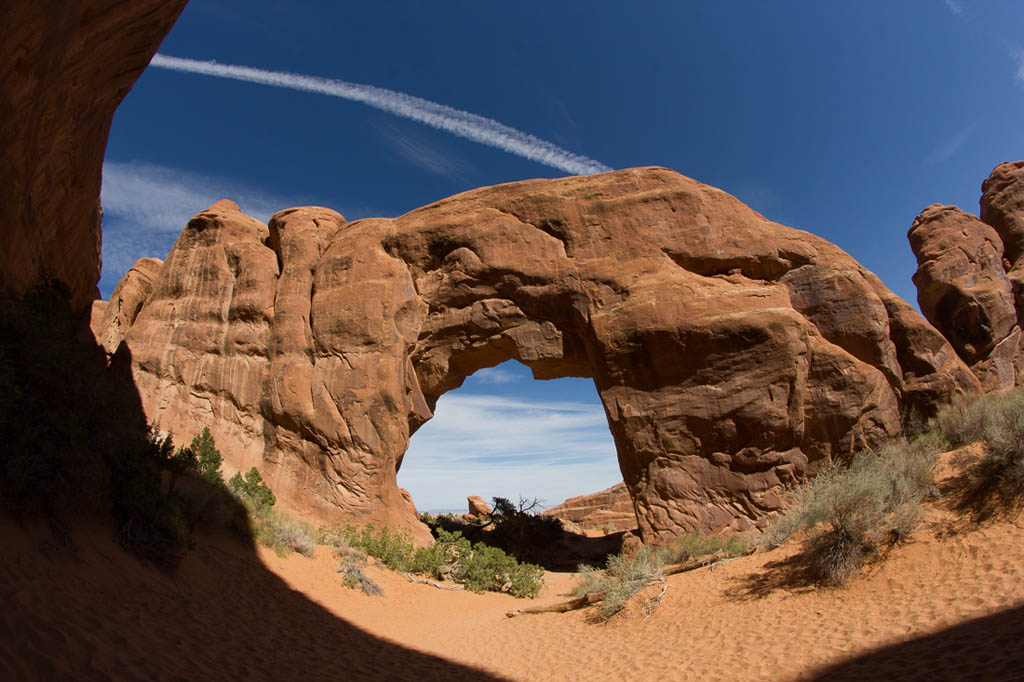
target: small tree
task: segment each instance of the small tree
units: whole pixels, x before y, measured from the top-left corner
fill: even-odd
[[[252,467],[243,477],[240,472],[235,474],[228,483],[229,489],[237,495],[248,497],[257,508],[270,508],[276,503],[276,498],[261,476],[256,467]]]
[[[188,449],[194,453],[197,473],[203,478],[213,484],[224,484],[221,467],[223,459],[213,440],[209,427],[205,427],[203,431],[193,439]]]

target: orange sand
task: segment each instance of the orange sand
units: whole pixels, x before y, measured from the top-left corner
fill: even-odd
[[[441,591],[372,567],[366,570],[386,589],[386,597],[372,597],[341,587],[329,549],[321,547],[316,558],[280,557],[262,547],[254,552],[228,536],[203,537],[174,579],[143,566],[112,543],[105,526],[82,524],[75,532],[78,553],[56,544],[43,526],[0,521],[4,550],[0,584],[4,607],[0,628],[0,679],[293,680],[638,680],[953,679],[1024,680],[1024,518],[937,539],[937,512],[930,525],[882,564],[838,591],[777,584],[767,567],[794,554],[786,547],[670,578],[661,606],[648,618],[619,618],[606,626],[587,623],[587,611],[505,618],[508,609],[560,601],[573,584],[570,574],[549,574],[542,597],[531,602],[500,595]]]

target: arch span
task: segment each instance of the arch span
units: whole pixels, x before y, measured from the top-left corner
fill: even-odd
[[[662,541],[684,529],[714,531],[759,525],[784,504],[786,490],[838,456],[899,434],[901,412],[929,413],[955,391],[977,392],[978,382],[940,335],[910,307],[836,246],[805,232],[774,224],[725,193],[662,168],[641,168],[584,177],[520,182],[470,191],[394,218],[348,222],[329,209],[303,208],[278,212],[267,227],[243,214],[230,202],[221,202],[192,219],[156,276],[137,316],[104,337],[111,349],[123,338],[132,350],[138,384],[151,419],[185,438],[209,423],[233,466],[260,465],[285,502],[331,519],[343,516],[400,524],[421,533],[411,503],[394,479],[412,433],[432,415],[438,398],[477,370],[513,358],[530,367],[538,378],[592,377],[599,392],[644,540]],[[118,300],[131,298],[128,284],[116,291],[96,327],[101,334],[115,322]]]

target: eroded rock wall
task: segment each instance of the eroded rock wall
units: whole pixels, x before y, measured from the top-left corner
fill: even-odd
[[[70,288],[74,310],[85,312],[98,294],[97,285],[100,275],[100,188],[103,156],[114,111],[130,89],[185,6],[187,0],[8,0],[0,4],[0,143],[4,159],[0,167],[0,228],[3,232],[3,246],[0,250],[0,294],[19,295],[45,278],[58,278]]]
[[[986,391],[1003,391],[1024,383],[1022,348],[1021,312],[1024,301],[1024,161],[998,165],[982,185],[980,219],[955,207],[936,204],[928,207],[916,218],[908,234],[911,246],[918,262],[918,269],[913,278],[918,290],[918,300],[922,313],[945,336],[956,351],[978,377]]]
[[[438,398],[477,370],[513,358],[531,367],[536,378],[592,377],[605,409],[643,538],[658,542],[682,530],[718,531],[756,526],[784,505],[787,490],[836,458],[901,433],[901,418],[914,411],[926,416],[955,392],[978,392],[979,382],[936,331],[839,248],[810,234],[772,223],[724,192],[660,168],[640,168],[593,176],[513,183],[460,194],[396,218],[348,222],[327,208],[288,209],[264,226],[223,201],[192,219],[154,281],[151,294],[126,332],[97,330],[112,351],[124,340],[149,417],[183,441],[208,424],[235,469],[259,465],[284,503],[332,520],[344,517],[402,525],[422,535],[409,500],[394,482],[411,434],[432,415]]]

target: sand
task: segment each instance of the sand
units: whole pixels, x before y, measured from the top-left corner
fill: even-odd
[[[738,680],[946,679],[1024,680],[1024,518],[950,533],[946,515],[933,511],[912,541],[842,589],[821,589],[777,579],[795,548],[785,547],[669,578],[661,605],[646,619],[637,613],[602,625],[589,623],[587,611],[506,618],[507,610],[561,601],[572,586],[571,574],[549,574],[540,598],[527,602],[504,595],[441,591],[373,566],[366,570],[386,589],[385,597],[370,597],[341,586],[329,548],[321,547],[314,559],[295,555],[283,558],[264,548],[250,549],[228,535],[202,536],[175,578],[143,566],[112,542],[106,524],[85,520],[73,528],[76,550],[54,540],[44,525],[0,521],[4,550],[0,579],[4,608],[0,628],[0,679],[281,680]]]

